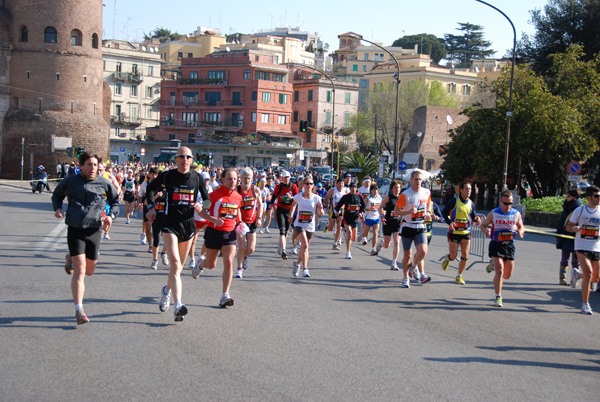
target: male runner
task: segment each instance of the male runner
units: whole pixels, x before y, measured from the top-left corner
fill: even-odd
[[[149,221],[153,222],[156,216],[154,200],[155,192],[165,191],[167,196],[162,232],[164,245],[170,261],[170,270],[167,283],[162,289],[159,309],[163,312],[169,309],[171,292],[175,303],[175,321],[182,321],[189,309],[181,302],[182,288],[180,275],[193,238],[195,229],[194,216],[194,211],[200,212],[210,206],[209,196],[204,181],[198,173],[190,170],[193,159],[192,151],[187,147],[180,147],[175,156],[177,167],[159,174],[157,178],[148,184],[147,191],[148,212],[147,216]],[[203,199],[202,204],[198,203],[196,196],[200,190]]]
[[[344,195],[336,205],[334,210],[336,215],[343,213],[343,221],[346,232],[346,259],[352,259],[351,250],[351,245],[352,241],[356,241],[358,220],[359,222],[365,210],[365,203],[363,197],[356,192],[357,188],[357,183],[353,181],[350,185],[350,192]]]
[[[247,224],[249,231],[243,236],[237,232],[237,242],[238,246],[236,278],[242,278],[244,269],[245,271],[248,267],[247,257],[255,252],[256,240],[256,228],[262,225],[263,204],[260,189],[252,184],[253,174],[251,168],[245,168],[241,170],[241,178],[240,183],[237,188],[237,192],[242,196],[242,202],[240,208],[241,218],[243,222]]]
[[[135,199],[136,189],[138,184],[133,175],[133,170],[129,169],[127,172],[127,176],[123,179],[122,186],[123,194],[123,199],[125,204],[126,224],[130,224],[130,214],[134,213],[135,211],[136,197]]]
[[[342,215],[334,215],[334,208],[344,195],[348,194],[350,190],[344,186],[344,182],[341,178],[336,181],[335,186],[328,191],[323,201],[325,207],[329,208],[329,222],[325,229],[325,233],[327,230],[332,231],[335,229],[334,236],[334,242],[332,248],[334,250],[340,250],[342,221],[343,220]]]
[[[286,260],[288,256],[286,250],[286,238],[290,225],[289,219],[291,206],[293,202],[293,196],[299,193],[297,186],[293,183],[290,183],[291,177],[290,173],[287,170],[282,173],[282,182],[276,186],[273,192],[273,199],[277,201],[276,218],[280,234],[279,239],[279,250],[283,259]]]
[[[66,273],[70,275],[74,272],[71,282],[71,288],[75,309],[77,325],[89,322],[82,305],[85,288],[84,279],[86,275],[91,276],[95,271],[101,239],[100,228],[103,224],[109,226],[119,213],[119,203],[117,190],[109,180],[97,175],[98,164],[103,161],[97,156],[84,152],[79,159],[81,173],[64,178],[55,189],[52,196],[52,201],[55,217],[62,218],[66,216],[62,208],[64,198],[68,197],[68,206],[65,222],[68,226],[67,239],[69,250],[65,267]],[[101,218],[106,204],[105,197],[110,206],[110,212],[106,217]]]
[[[488,266],[488,272],[495,271],[494,284],[494,288],[496,296],[494,306],[499,307],[503,306],[501,293],[503,284],[503,279],[507,280],[511,277],[514,267],[515,250],[514,239],[516,233],[522,239],[524,234],[524,228],[521,216],[518,210],[512,208],[513,200],[512,193],[508,190],[503,190],[500,195],[500,206],[489,213],[480,225],[481,230],[484,232],[485,236],[490,236],[489,251],[489,256],[492,258],[493,266]],[[491,224],[492,225],[491,232],[487,226]]]

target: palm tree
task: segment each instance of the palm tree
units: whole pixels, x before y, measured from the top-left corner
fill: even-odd
[[[342,159],[340,162],[342,169],[347,170],[352,168],[355,169],[359,169],[361,170],[355,173],[359,181],[362,181],[364,177],[368,175],[371,176],[378,170],[378,161],[377,157],[372,157],[370,153],[366,156],[359,152],[353,152],[351,153],[343,154]]]

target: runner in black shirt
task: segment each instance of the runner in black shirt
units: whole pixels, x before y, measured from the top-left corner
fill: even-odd
[[[180,259],[188,256],[195,230],[194,209],[198,212],[210,207],[210,201],[204,181],[198,173],[190,170],[193,159],[192,151],[186,147],[179,148],[175,157],[177,168],[159,174],[157,178],[148,184],[146,195],[148,207],[147,217],[150,222],[154,221],[156,214],[154,202],[155,192],[161,191],[167,194],[166,202],[162,226],[164,248],[167,252],[170,262],[170,270],[167,285],[163,287],[159,307],[164,312],[169,308],[171,292],[175,303],[175,321],[182,321],[188,310],[186,306],[181,303],[182,288],[180,275],[185,261]],[[196,202],[200,193],[203,200],[202,204]]]
[[[358,222],[365,210],[366,206],[363,197],[357,193],[357,183],[353,181],[350,185],[350,192],[342,197],[335,207],[335,215],[339,214],[339,212],[344,206],[343,221],[346,232],[346,246],[347,250],[346,259],[352,259],[350,250],[352,241],[356,241]]]

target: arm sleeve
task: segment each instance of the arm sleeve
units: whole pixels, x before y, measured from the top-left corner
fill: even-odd
[[[339,211],[343,205],[345,205],[347,197],[347,195],[345,195],[341,197],[340,201],[336,204],[334,209],[337,211]]]
[[[361,195],[360,200],[360,213],[364,213],[366,208],[366,205],[363,197]]]
[[[471,216],[472,220],[475,220],[477,216],[477,212],[475,206],[475,205],[471,200],[471,205],[472,209],[471,212]]]
[[[444,207],[442,211],[442,217],[449,226],[453,222],[449,219],[450,211],[455,207],[456,203],[456,199],[454,196]]]
[[[119,197],[118,192],[114,186],[110,181],[111,180],[106,179],[107,183],[106,188],[106,192],[107,200],[110,206],[110,214],[116,218],[119,214]]]
[[[62,209],[63,205],[63,201],[65,197],[65,189],[66,191],[65,185],[66,179],[62,179],[57,186],[54,191],[51,199],[52,201],[53,210],[55,211],[59,209]]]

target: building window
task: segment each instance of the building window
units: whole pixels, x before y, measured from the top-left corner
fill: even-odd
[[[294,91],[294,102],[298,102],[299,100],[299,91]]]
[[[367,72],[367,66],[365,65],[361,66],[363,67],[363,72]]]
[[[467,84],[466,83],[463,87],[463,91],[462,89],[463,95],[470,95],[471,91],[471,86]]]
[[[195,135],[196,137],[195,133],[188,133],[187,140],[188,143],[195,143]]]
[[[353,64],[352,71],[358,71],[358,66],[357,64]]]
[[[131,69],[132,74],[138,74],[137,64],[132,64],[132,71]]]
[[[307,143],[311,143],[312,141],[312,133],[311,131],[307,131],[306,134],[306,141]]]
[[[279,94],[279,103],[282,104],[286,104],[288,103],[287,100],[288,95],[286,94]]]
[[[82,46],[82,35],[81,31],[75,29],[71,31],[71,45],[74,46]]]
[[[220,113],[211,112],[207,112],[206,114],[205,112],[205,118],[204,120],[208,122],[221,122]]]
[[[350,104],[351,102],[351,93],[345,93],[345,104]]]
[[[257,91],[252,91],[251,98],[252,101],[257,101]]]
[[[95,32],[92,36],[92,47],[96,49],[98,48],[98,36]]]
[[[146,98],[151,98],[149,99],[153,98],[153,88],[151,87],[146,87]]]
[[[261,122],[264,123],[269,123],[270,117],[270,115],[265,113],[262,113],[261,116]]]
[[[209,84],[211,83],[216,85],[223,84],[224,76],[224,71],[208,71],[208,78],[209,80],[213,80],[213,82],[209,82]]]
[[[26,75],[27,79],[30,79],[30,74],[31,72],[30,71],[26,71]]]
[[[364,79],[361,79],[360,81],[360,85],[362,88],[366,88],[368,85],[368,80]]]
[[[278,124],[282,124],[283,125],[287,124],[287,116],[285,115],[278,115]]]
[[[274,57],[274,64],[279,64],[279,57],[280,56],[276,55]]]
[[[313,90],[308,90],[308,101],[313,101]]]
[[[332,119],[332,112],[330,111],[326,111],[325,118],[325,124],[323,124],[327,127],[330,127],[332,124],[331,117]]]
[[[176,134],[174,133],[168,133],[169,139],[170,140],[175,140],[176,138]]]
[[[182,120],[187,123],[197,122],[198,120],[198,112],[182,112]]]
[[[85,75],[83,75],[83,80],[85,84],[87,81],[87,76]]]
[[[449,83],[448,88],[448,92],[451,93],[456,93],[456,84],[454,83]]]
[[[251,79],[251,71],[249,70],[244,70],[243,73],[243,78],[244,80],[248,80]]]
[[[346,127],[350,126],[350,113],[344,113],[344,127]]]
[[[190,58],[193,58],[193,53],[189,52],[188,51],[188,56],[186,57]]]
[[[55,28],[51,27],[47,27],[44,32],[44,39],[45,43],[57,43],[57,32]]]
[[[115,84],[115,95],[121,95],[122,88],[121,84],[117,84],[119,83]]]
[[[147,107],[146,112],[146,118],[148,119],[152,119],[152,109],[151,107]]]
[[[137,97],[138,95],[138,86],[136,85],[132,85],[131,88],[131,97]]]
[[[326,101],[327,103],[331,103],[332,99],[332,91],[327,91],[327,97]]]
[[[263,92],[262,95],[262,101],[265,102],[271,102],[271,93],[269,92]]]
[[[120,62],[116,62],[116,67],[115,71],[117,72],[121,72],[122,70],[122,63]]]
[[[177,59],[180,60],[183,58],[183,52],[178,52],[178,56]]]
[[[309,126],[313,126],[312,121],[312,111],[310,110],[308,111],[307,112],[307,121]]]
[[[270,72],[259,71],[255,71],[255,79],[258,80],[265,80],[269,81],[271,76],[270,73]]]
[[[272,73],[272,81],[286,83],[287,81],[287,74]]]
[[[216,106],[219,101],[220,103],[221,99],[221,92],[212,92],[209,91],[205,92],[205,101],[207,106]]]
[[[21,26],[19,38],[20,42],[28,42],[28,30],[26,26],[23,26],[22,28]]]
[[[252,112],[251,115],[251,122],[256,122],[257,117],[257,113],[256,112]]]
[[[198,71],[190,71],[190,73],[189,78],[192,79],[197,79],[198,77]]]
[[[364,60],[367,61],[369,60],[369,53],[364,53]]]
[[[153,66],[148,66],[148,76],[152,76],[153,74]]]
[[[42,110],[43,98],[39,98],[38,101],[38,111],[41,112],[42,112]]]
[[[118,104],[116,105],[115,106],[115,116],[120,116],[121,114],[121,106],[122,105]]]
[[[60,79],[60,73],[56,73],[56,78],[58,82]]]
[[[349,141],[349,136],[345,135],[343,137],[343,143],[344,145],[348,145]]]
[[[298,111],[294,111],[293,114],[293,122],[298,122],[298,115],[299,117]]]

